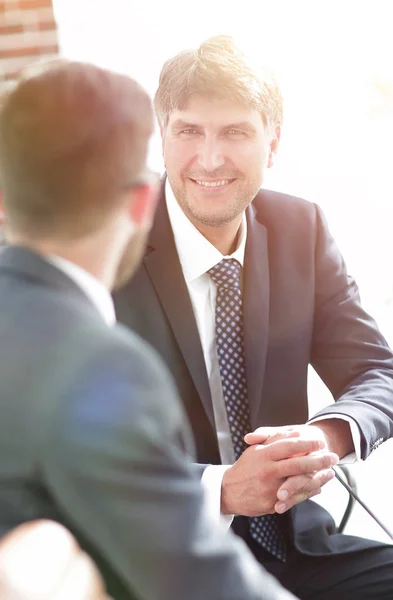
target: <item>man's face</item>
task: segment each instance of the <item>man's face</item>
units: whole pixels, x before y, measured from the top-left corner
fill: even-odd
[[[168,124],[163,134],[163,152],[168,178],[176,198],[184,212],[197,227],[209,226],[218,227],[228,224],[242,213],[255,196],[262,184],[265,169],[273,164],[274,158],[278,143],[278,133],[269,133],[262,120],[260,113],[237,103],[221,99],[192,96],[184,110],[176,110],[171,113]]]

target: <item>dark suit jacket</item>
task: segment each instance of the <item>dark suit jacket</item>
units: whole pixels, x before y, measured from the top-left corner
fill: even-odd
[[[347,275],[344,263],[319,208],[301,199],[270,191],[260,191],[247,210],[248,233],[244,269],[244,330],[249,399],[252,426],[304,423],[308,418],[307,383],[308,364],[312,364],[331,391],[337,403],[322,410],[320,414],[338,413],[352,417],[360,427],[362,458],[393,434],[393,355],[373,321],[361,307],[356,283]],[[176,250],[164,199],[162,194],[149,242],[149,250],[138,273],[115,297],[118,319],[128,325],[157,349],[172,372],[191,422],[196,441],[198,460],[203,471],[206,464],[219,464],[220,460],[208,381],[195,319]],[[322,553],[340,550],[342,542],[335,536],[322,535],[322,531],[330,533],[334,528],[330,517],[321,508],[306,502],[291,511],[296,546],[303,552]],[[315,526],[321,527],[316,537]]]
[[[157,356],[142,340],[122,327],[109,328],[84,294],[67,276],[31,251],[10,246],[0,252],[0,535],[25,521],[42,518],[54,519],[64,524],[96,561],[115,600],[137,598],[145,600],[224,599],[276,599],[277,585],[259,568],[241,540],[230,539],[205,516],[199,479],[188,459],[194,454],[189,433],[170,377]]]

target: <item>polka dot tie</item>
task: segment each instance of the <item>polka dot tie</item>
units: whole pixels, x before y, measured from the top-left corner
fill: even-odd
[[[243,331],[243,320],[242,297],[240,282],[242,266],[234,259],[224,259],[207,272],[217,286],[216,311],[215,319],[217,351],[223,392],[235,456],[237,460],[244,451],[247,446],[244,441],[244,435],[251,430],[246,376]],[[286,544],[284,535],[280,528],[277,514],[248,518],[251,537],[266,550],[280,560],[285,561],[286,555]]]

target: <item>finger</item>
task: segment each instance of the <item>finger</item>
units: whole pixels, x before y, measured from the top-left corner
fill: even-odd
[[[290,438],[279,440],[268,445],[262,445],[258,448],[264,449],[269,458],[274,461],[278,461],[299,455],[307,454],[321,450],[324,448],[324,444],[322,440],[318,439],[304,439],[300,437],[296,438]]]
[[[262,444],[273,435],[277,431],[277,427],[260,427],[251,432],[247,433],[244,437],[246,443],[251,445],[258,444]]]
[[[278,514],[282,514],[294,506],[321,493],[321,488],[318,488],[308,493],[302,493],[292,497],[291,499],[286,502],[279,501],[275,504],[274,509]]]
[[[337,464],[339,458],[335,453],[327,452],[312,455],[298,456],[277,462],[276,467],[276,475],[280,478],[286,478],[297,475],[307,474],[324,470],[329,468]]]
[[[294,437],[300,437],[300,431],[292,427],[280,428],[261,428],[247,434],[244,438],[245,442],[250,445],[261,444],[269,444],[279,440]]]
[[[309,493],[316,489],[320,489],[327,483],[334,478],[335,475],[333,469],[326,469],[315,473],[307,474],[289,477],[279,488],[277,492],[277,496],[278,500],[286,501],[294,495],[302,493]]]

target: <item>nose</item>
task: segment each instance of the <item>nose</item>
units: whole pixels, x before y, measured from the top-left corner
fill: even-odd
[[[210,136],[205,136],[201,141],[198,153],[198,163],[206,172],[210,172],[214,171],[225,164],[225,159],[222,151],[222,147],[220,141],[216,137]]]

